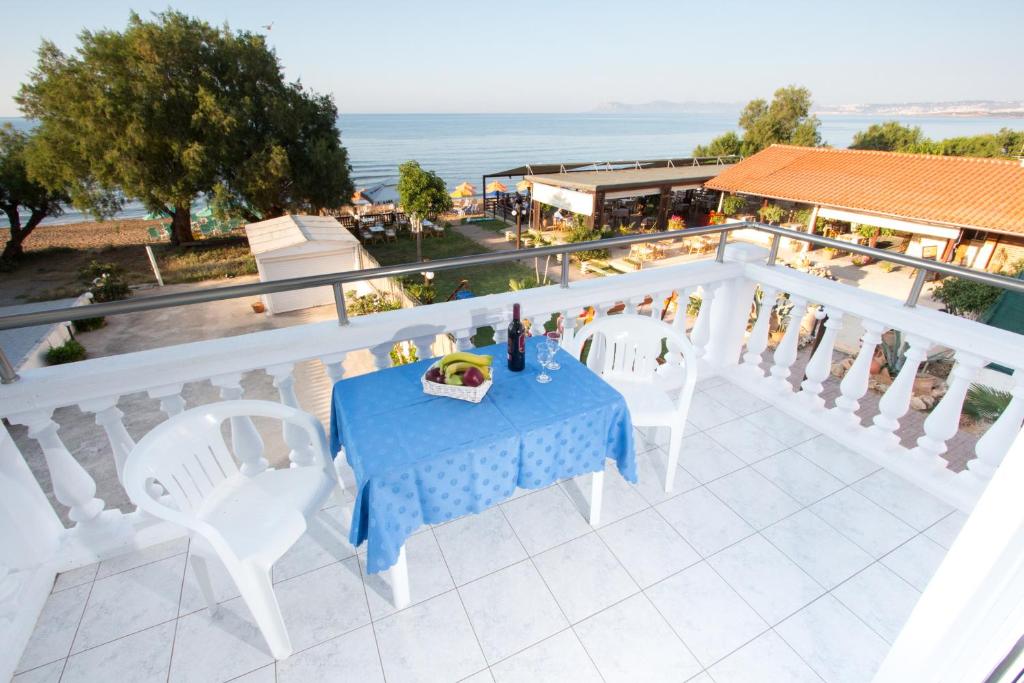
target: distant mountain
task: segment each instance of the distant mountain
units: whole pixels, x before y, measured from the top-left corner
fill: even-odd
[[[876,104],[850,104],[819,107],[814,113],[825,115],[834,114],[886,116],[999,116],[1003,117],[1024,116],[1024,100],[1016,101],[962,100],[945,102],[919,102]]]
[[[591,111],[595,113],[729,113],[739,111],[742,105],[738,103],[708,102],[675,102],[662,100],[643,103],[607,102],[599,105]]]

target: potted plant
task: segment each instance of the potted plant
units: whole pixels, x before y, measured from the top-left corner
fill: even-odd
[[[784,214],[784,210],[781,206],[774,204],[768,204],[760,209],[758,213],[762,221],[771,224],[777,224],[781,221]]]

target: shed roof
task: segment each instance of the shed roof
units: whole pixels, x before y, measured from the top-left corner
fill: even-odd
[[[299,215],[287,215],[246,225],[246,231],[252,255],[258,255],[285,250],[299,250],[303,247],[313,250],[333,250],[359,244],[358,239],[354,236],[333,217],[327,216]]]
[[[526,180],[568,189],[592,193],[596,192],[619,191],[666,186],[705,183],[733,165],[714,165],[669,167],[562,173],[527,175]]]
[[[740,162],[706,184],[713,189],[900,218],[925,223],[1024,235],[1024,167],[1017,161],[874,151],[774,145]]]

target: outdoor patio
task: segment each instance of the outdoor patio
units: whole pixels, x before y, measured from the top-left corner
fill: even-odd
[[[674,494],[663,493],[664,446],[637,433],[640,484],[630,486],[609,466],[602,524],[596,532],[586,523],[588,476],[535,491],[519,490],[512,499],[481,514],[422,529],[408,542],[412,605],[396,614],[385,574],[367,576],[364,557],[346,542],[352,497],[322,511],[319,523],[274,568],[276,590],[296,651],[289,659],[275,663],[247,610],[222,571],[214,579],[222,608],[211,619],[187,566],[188,540],[172,541],[60,575],[20,663],[15,682],[121,680],[220,681],[526,680],[589,681],[869,681],[967,516],[720,377],[701,381],[691,410]]]

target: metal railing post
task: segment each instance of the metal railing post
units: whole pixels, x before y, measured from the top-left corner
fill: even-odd
[[[728,232],[723,230],[720,234],[719,241],[717,248],[715,260],[720,263],[724,262],[725,253],[727,244]]]
[[[334,283],[332,287],[333,289],[336,311],[339,325],[343,326],[349,324],[347,312],[342,285],[341,283]]]
[[[570,262],[570,252],[561,252],[561,265],[560,288],[569,288]]]
[[[14,368],[7,357],[2,348],[0,348],[0,384],[10,384],[19,380],[19,377]]]
[[[767,266],[775,266],[781,241],[781,235],[775,234],[773,237],[766,263]]]
[[[905,306],[910,307],[915,307],[923,289],[928,272],[928,270],[924,268],[918,268],[912,287],[905,302]]]

